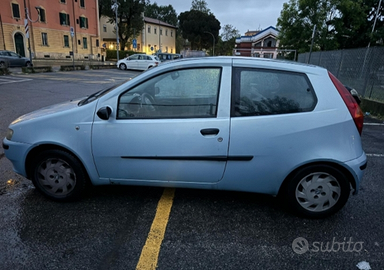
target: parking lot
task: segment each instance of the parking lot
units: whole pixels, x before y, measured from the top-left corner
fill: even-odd
[[[295,217],[285,211],[278,200],[269,196],[247,193],[208,190],[172,189],[120,186],[97,187],[89,188],[82,200],[70,203],[57,203],[46,199],[37,192],[31,182],[13,172],[11,164],[0,150],[0,269],[155,269],[212,269],[358,269],[357,264],[368,261],[372,270],[384,268],[384,232],[382,228],[384,221],[383,173],[384,163],[384,121],[366,117],[362,138],[364,149],[368,157],[368,167],[358,195],[351,196],[345,207],[337,214],[327,219],[311,220]],[[91,94],[97,91],[125,81],[136,76],[140,72],[109,69],[31,74],[17,74],[0,77],[0,138],[4,137],[9,123],[21,115],[42,107]]]

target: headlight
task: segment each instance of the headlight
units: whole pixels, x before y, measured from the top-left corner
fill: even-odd
[[[11,140],[14,132],[12,129],[8,129],[7,133],[6,134],[6,138],[7,140]]]

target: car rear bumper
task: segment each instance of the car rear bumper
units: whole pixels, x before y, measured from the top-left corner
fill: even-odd
[[[356,159],[351,160],[345,163],[353,175],[355,179],[355,189],[353,193],[354,195],[358,193],[359,188],[367,166],[367,158],[365,153],[363,151],[363,153],[361,156]]]

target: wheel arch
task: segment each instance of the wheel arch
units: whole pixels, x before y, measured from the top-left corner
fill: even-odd
[[[289,182],[297,173],[298,172],[303,169],[310,166],[323,165],[327,165],[339,170],[347,177],[348,181],[354,190],[356,190],[356,182],[355,178],[351,172],[345,167],[338,163],[333,162],[329,161],[319,161],[315,162],[304,164],[300,166],[295,169],[290,173],[288,175],[284,180],[278,192],[278,197],[279,195],[280,197],[286,188]]]
[[[86,181],[90,183],[89,173],[83,163],[81,159],[72,151],[62,146],[54,144],[43,144],[35,147],[31,150],[29,152],[26,157],[25,164],[27,179],[31,179],[32,173],[32,166],[34,158],[40,153],[47,150],[60,150],[68,153],[74,156],[78,161],[81,165],[86,175]]]

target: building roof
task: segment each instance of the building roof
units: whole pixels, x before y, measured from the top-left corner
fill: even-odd
[[[236,43],[249,42],[254,42],[266,37],[266,36],[271,35],[275,36],[276,37],[278,36],[279,32],[275,27],[271,26],[269,26],[269,27],[251,36],[241,36],[241,37],[236,39]]]
[[[147,17],[144,17],[144,22],[153,24],[160,25],[168,27],[177,29],[177,27],[169,24],[165,22],[161,21],[160,20]]]

